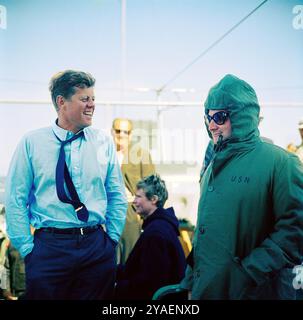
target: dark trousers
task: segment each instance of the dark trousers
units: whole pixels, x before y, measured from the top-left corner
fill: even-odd
[[[112,298],[116,272],[115,248],[114,243],[104,231],[101,227],[91,233],[83,235],[79,234],[65,234],[49,233],[37,230],[34,237],[34,248],[25,258],[26,282],[26,290],[25,299],[36,300],[94,300],[108,299]]]

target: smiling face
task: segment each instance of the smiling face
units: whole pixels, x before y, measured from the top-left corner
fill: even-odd
[[[88,88],[76,88],[76,92],[68,100],[62,96],[57,96],[58,114],[58,125],[62,128],[71,132],[76,133],[92,124],[92,118],[94,113],[95,105],[94,101],[95,99],[93,86]]]
[[[231,136],[232,130],[230,119],[228,116],[227,118],[223,124],[217,124],[213,119],[209,122],[208,127],[208,128],[211,133],[213,140],[214,144],[217,144],[220,134],[221,135],[223,136],[223,140],[225,140],[229,138]],[[212,117],[218,112],[222,111],[226,111],[224,110],[209,110],[208,115]]]

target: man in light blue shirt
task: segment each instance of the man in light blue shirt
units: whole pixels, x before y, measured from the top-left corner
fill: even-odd
[[[110,297],[114,286],[116,266],[115,261],[115,246],[118,242],[124,226],[127,207],[124,184],[112,139],[104,133],[91,128],[95,106],[94,89],[95,79],[88,73],[68,70],[57,74],[51,79],[50,88],[53,102],[59,117],[52,126],[33,131],[25,135],[17,147],[12,160],[6,182],[6,214],[8,235],[13,244],[25,258],[26,272],[26,299],[104,299]],[[35,228],[34,237],[30,231],[30,224]]]

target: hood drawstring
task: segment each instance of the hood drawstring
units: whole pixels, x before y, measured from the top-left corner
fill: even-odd
[[[215,153],[221,150],[222,150],[223,135],[221,134],[220,133],[218,140],[217,144],[216,144],[214,149]]]
[[[217,152],[220,152],[223,148],[224,145],[223,136],[224,135],[220,134],[218,140],[218,141],[214,148],[214,154],[211,160],[212,165],[213,164],[217,154]],[[209,181],[210,184],[214,179],[214,177],[213,168],[211,168],[211,173]]]

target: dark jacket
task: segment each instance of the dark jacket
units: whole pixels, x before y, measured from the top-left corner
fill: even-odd
[[[117,278],[116,295],[117,299],[151,299],[156,290],[161,287],[166,285],[178,283],[183,278],[186,263],[184,253],[178,238],[179,233],[178,228],[178,221],[174,213],[173,208],[164,209],[159,207],[154,213],[145,220],[142,227],[143,231],[128,259],[124,266],[119,265]]]
[[[201,191],[198,209],[198,220],[194,238],[193,251],[193,268],[188,267],[185,279],[181,282],[182,287],[191,290],[193,299],[294,299],[297,293],[292,284],[295,276],[292,272],[295,265],[301,264],[303,257],[303,169],[297,157],[274,145],[260,141],[258,128],[259,106],[255,92],[247,83],[231,75],[227,75],[217,85],[212,88],[205,104],[206,109],[224,109],[229,111],[232,131],[231,137],[215,146],[215,155],[202,177],[200,185]]]
[[[124,182],[126,187],[130,193],[134,196],[136,191],[136,184],[145,177],[155,173],[155,168],[152,162],[149,152],[141,148],[135,147],[132,144],[129,148],[129,153],[124,157],[121,169]],[[134,247],[140,235],[141,231],[142,224],[137,214],[133,205],[129,201],[127,212],[125,224],[119,243],[117,256],[118,262],[122,264],[126,263],[126,261],[131,251]]]

